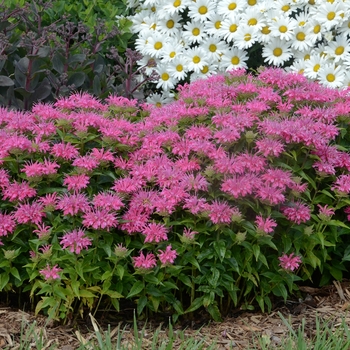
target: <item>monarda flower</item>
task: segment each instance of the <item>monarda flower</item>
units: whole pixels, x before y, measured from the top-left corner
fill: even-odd
[[[309,207],[305,204],[300,202],[295,202],[291,206],[283,208],[282,211],[286,218],[294,223],[298,224],[306,222],[310,219],[311,215],[311,211]]]
[[[87,199],[86,195],[79,193],[76,193],[72,194],[66,194],[61,197],[58,201],[56,207],[56,209],[62,210],[64,215],[76,215],[79,211],[83,212],[89,209],[88,199]]]
[[[153,253],[149,253],[146,255],[142,254],[144,253],[142,251],[138,257],[133,257],[134,267],[137,269],[145,270],[149,270],[153,268],[157,265],[155,256]]]
[[[167,229],[164,225],[156,223],[150,223],[144,228],[142,232],[145,237],[145,243],[149,242],[152,243],[158,243],[160,242],[168,239],[167,233]]]
[[[3,191],[3,198],[8,200],[12,202],[17,201],[22,201],[25,199],[33,197],[36,195],[37,191],[33,188],[26,182],[22,182],[20,183],[16,181],[14,181],[14,182],[8,185]]]
[[[82,189],[86,188],[89,182],[90,178],[90,177],[85,174],[75,174],[71,175],[66,175],[64,181],[63,180],[63,185],[67,186],[68,190],[70,191],[74,191],[78,192]]]
[[[14,219],[12,214],[1,214],[0,212],[0,236],[8,236],[8,235],[13,233],[15,229],[16,225],[16,223]]]
[[[255,223],[257,227],[257,231],[265,234],[272,233],[277,225],[276,221],[270,218],[269,217],[264,219],[263,217],[259,215],[259,216],[256,217]]]
[[[59,268],[57,264],[52,267],[52,269],[48,264],[46,268],[39,271],[39,272],[47,281],[60,279],[59,271],[60,273],[62,270],[63,269]]]
[[[112,228],[117,226],[118,221],[114,214],[105,209],[91,209],[88,211],[84,213],[82,223],[85,227],[89,228],[91,227],[95,229],[103,229],[108,231]]]
[[[63,249],[69,249],[69,251],[73,253],[80,254],[81,250],[86,249],[88,249],[88,246],[92,245],[92,241],[89,237],[85,236],[85,232],[83,230],[79,229],[78,230],[74,229],[73,231],[67,233],[61,238],[61,242],[60,243]]]
[[[280,257],[279,258],[280,263],[279,265],[284,269],[288,271],[293,271],[298,268],[301,262],[302,262],[300,257],[298,256],[294,256],[294,253],[292,253],[288,256],[287,254],[284,254]]]
[[[43,217],[47,216],[46,215],[43,210],[43,206],[41,203],[35,202],[31,202],[33,203],[20,204],[17,206],[17,210],[14,212],[13,216],[17,223],[22,224],[26,224],[26,223],[38,225],[42,223]]]
[[[65,160],[70,160],[75,158],[78,157],[79,153],[78,149],[76,147],[69,143],[65,143],[61,142],[63,143],[58,143],[53,145],[51,150],[51,154],[56,157],[61,158]]]
[[[178,254],[176,251],[177,250],[173,250],[171,245],[168,245],[165,250],[166,251],[158,250],[158,253],[159,251],[158,257],[163,266],[172,265],[174,262]]]

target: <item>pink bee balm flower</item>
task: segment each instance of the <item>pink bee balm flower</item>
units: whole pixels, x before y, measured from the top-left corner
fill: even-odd
[[[143,233],[146,237],[144,242],[158,243],[161,241],[166,240],[168,239],[167,234],[167,230],[165,226],[161,224],[154,223],[150,223],[144,228]]]
[[[94,169],[98,167],[99,163],[97,159],[89,155],[84,156],[78,157],[73,161],[72,165],[86,170],[88,171],[92,171]]]
[[[141,252],[139,256],[133,258],[134,263],[134,267],[136,268],[148,270],[151,269],[156,266],[156,261],[155,256],[153,253],[149,253],[146,255],[145,255]]]
[[[58,200],[58,202],[56,206],[57,209],[62,210],[64,215],[75,215],[80,211],[84,212],[85,211],[89,209],[88,199],[87,198],[84,194],[79,193],[75,193],[73,194],[66,194]]]
[[[6,236],[14,232],[16,225],[13,215],[9,214],[1,214],[0,212],[0,236]]]
[[[63,270],[57,266],[57,264],[51,268],[50,267],[48,264],[46,268],[39,271],[41,275],[46,279],[44,280],[53,280],[60,279],[60,275],[58,273]]]
[[[56,157],[62,158],[66,160],[70,160],[77,157],[79,155],[79,151],[76,147],[69,143],[57,143],[52,146],[51,153],[53,155]]]
[[[93,201],[94,206],[96,207],[103,208],[109,210],[113,210],[117,211],[124,206],[123,202],[122,201],[115,193],[103,192],[94,196]]]
[[[83,215],[83,219],[82,224],[87,228],[91,227],[95,229],[104,229],[108,231],[109,231],[109,229],[117,226],[117,219],[114,214],[105,209],[95,209],[93,210],[91,209],[88,211]]]
[[[303,223],[309,220],[311,216],[311,211],[309,207],[307,205],[300,202],[295,202],[297,203],[293,203],[293,206],[287,207],[285,207],[282,211],[284,215],[285,215],[287,219],[297,224]]]
[[[14,181],[14,182],[8,185],[6,189],[3,190],[3,198],[8,200],[12,202],[17,201],[23,201],[24,199],[34,197],[37,193],[35,189],[30,187],[28,183],[26,182],[19,183],[19,182]]]
[[[50,236],[50,234],[52,227],[48,226],[45,226],[45,224],[38,224],[38,229],[34,230],[33,229],[33,233],[37,233],[37,234],[40,240],[41,239],[46,238]]]
[[[31,203],[23,204],[19,204],[16,211],[14,212],[13,216],[17,223],[22,224],[28,223],[33,224],[39,225],[42,221],[46,214],[44,213],[42,204],[41,204],[37,202],[33,202]]]
[[[287,254],[284,254],[280,257],[279,258],[280,263],[279,265],[284,269],[289,271],[293,271],[298,268],[301,262],[302,262],[300,257],[298,256],[294,256],[294,253],[292,253],[288,256]]]
[[[323,206],[323,207],[319,204],[318,203],[319,211],[318,217],[322,220],[326,221],[330,220],[330,219],[334,213],[335,212],[334,208],[329,208],[328,205]]]
[[[261,216],[257,216],[255,222],[257,226],[257,230],[264,233],[270,233],[274,231],[274,229],[277,225],[276,221],[270,218],[269,217],[265,219]]]
[[[66,175],[66,176],[63,183],[66,187],[67,185],[68,190],[79,191],[87,187],[90,177],[85,174],[75,174],[73,175]]]
[[[185,227],[183,231],[183,235],[187,240],[191,241],[195,239],[195,235],[199,233],[197,231],[193,231],[190,229]]]
[[[164,266],[173,264],[178,254],[176,251],[172,249],[171,245],[168,245],[165,251],[159,250],[158,253],[159,251],[158,257],[161,262]]]
[[[231,207],[225,202],[221,202],[217,200],[215,200],[209,207],[209,217],[212,222],[216,224],[219,223],[230,223],[232,219],[232,215],[237,213],[238,209],[236,208]]]
[[[83,230],[79,229],[80,230],[74,230],[71,232],[67,233],[61,238],[61,242],[59,243],[61,244],[63,249],[67,249],[67,248],[72,252],[77,253],[75,254],[80,254],[81,250],[84,249],[88,249],[88,248],[92,243],[91,239],[85,236],[85,232]]]

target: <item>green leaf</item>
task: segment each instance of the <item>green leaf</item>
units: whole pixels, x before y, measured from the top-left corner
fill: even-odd
[[[83,85],[85,81],[85,78],[86,76],[84,72],[74,72],[70,77],[68,80],[68,85],[74,85],[76,89],[77,88]]]
[[[2,75],[0,75],[0,86],[10,86],[14,85],[14,81],[10,78],[6,76]]]
[[[79,289],[79,296],[85,298],[96,298],[96,295],[89,291],[85,289],[81,289],[80,291]]]
[[[288,296],[288,293],[286,288],[285,288],[284,284],[277,284],[272,290],[273,294],[277,296],[283,297],[283,298],[285,302]]]
[[[223,321],[222,320],[220,312],[218,306],[215,304],[210,304],[207,309],[207,310],[210,314],[214,320],[214,321],[219,322]]]
[[[146,296],[142,296],[138,299],[137,304],[137,314],[140,315],[147,304],[148,300]]]
[[[60,286],[56,286],[54,289],[54,294],[58,296],[60,299],[67,300],[66,296],[67,292],[67,290]]]
[[[116,268],[116,272],[120,279],[122,280],[124,275],[125,270],[123,266],[119,265],[117,265]]]
[[[256,244],[255,243],[252,247],[253,253],[255,257],[256,261],[258,261],[260,253],[260,246]]]
[[[18,271],[16,267],[12,267],[10,270],[10,272],[16,279],[21,280],[21,278]]]
[[[4,273],[0,274],[0,291],[1,291],[6,287],[8,283],[10,278],[8,273]]]
[[[218,281],[220,277],[220,271],[216,268],[212,268],[211,270],[212,274],[207,279],[210,285],[214,288],[218,287],[217,286]]]
[[[139,294],[143,291],[145,286],[144,285],[143,281],[137,281],[133,286],[130,291],[128,295],[127,294],[127,298],[130,298]]]
[[[213,244],[215,251],[221,262],[224,260],[226,252],[227,246],[227,242],[222,240],[218,240],[220,241],[215,241]]]
[[[203,296],[201,297],[199,297],[195,299],[194,300],[190,306],[185,312],[186,313],[192,312],[196,310],[202,306],[203,306]]]
[[[104,293],[112,298],[116,298],[118,299],[123,298],[123,295],[119,293],[116,291],[106,291],[108,292]]]
[[[80,297],[79,288],[80,287],[80,283],[76,280],[72,280],[71,283],[71,287],[75,296],[78,297]]]
[[[106,270],[108,271],[105,271],[103,275],[101,277],[101,281],[103,281],[110,278],[111,276],[112,278],[112,271],[110,270]]]

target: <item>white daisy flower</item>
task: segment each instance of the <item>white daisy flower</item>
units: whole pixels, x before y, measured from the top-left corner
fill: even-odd
[[[312,79],[316,79],[318,77],[321,66],[325,65],[328,62],[326,58],[321,56],[317,54],[312,54],[309,60],[305,61],[305,68],[304,72],[305,76]]]
[[[297,25],[295,26],[303,27],[307,25],[310,19],[310,16],[305,12],[300,12],[291,20]]]
[[[170,62],[179,56],[182,55],[185,50],[182,44],[178,42],[178,40],[174,38],[164,45],[162,52],[161,58],[161,62],[164,63]]]
[[[321,5],[314,8],[310,11],[310,16],[316,18],[319,22],[326,30],[330,30],[334,27],[340,25],[343,21],[343,17],[344,11],[339,9],[339,2],[335,1],[333,3],[326,1],[321,4]]]
[[[217,74],[218,69],[218,65],[216,64],[210,63],[205,65],[204,65],[202,69],[200,71],[192,73],[190,80],[192,82],[199,79],[203,79],[207,78],[212,75]]]
[[[294,35],[294,30],[296,27],[296,23],[290,20],[289,18],[280,16],[281,17],[271,23],[270,27],[271,33],[272,36],[277,37],[282,40],[288,41],[292,39]]]
[[[337,66],[334,64],[326,64],[320,68],[318,79],[321,84],[328,87],[334,88],[338,88],[342,86],[345,79],[345,71],[343,67],[341,66]]]
[[[325,52],[327,55],[327,57],[333,59],[335,63],[339,62],[341,60],[349,60],[350,56],[350,44],[348,40],[345,36],[341,35],[338,35],[335,41],[329,42],[327,46],[325,48]]]
[[[161,33],[170,36],[176,36],[180,34],[180,30],[182,29],[182,25],[180,24],[181,16],[177,14],[173,14],[173,15],[158,20],[157,26],[157,30]]]
[[[157,88],[161,88],[165,91],[169,90],[174,88],[176,83],[179,81],[175,78],[171,76],[168,65],[158,65],[156,69],[157,73],[159,74],[159,78],[157,81]]]
[[[156,59],[150,55],[143,55],[142,59],[138,61],[137,62],[139,66],[143,68],[146,75],[150,76],[155,69],[155,68],[157,65]]]
[[[287,73],[288,72],[292,72],[300,74],[304,74],[305,68],[305,61],[302,59],[296,59],[298,60],[294,60],[293,64],[290,66],[286,68]]]
[[[202,41],[207,37],[207,35],[205,31],[204,23],[203,23],[199,21],[190,21],[185,24],[184,27],[185,30],[182,32],[182,36],[185,41],[190,44],[203,42]]]
[[[217,13],[222,16],[226,17],[232,14],[236,14],[244,12],[247,6],[247,4],[245,0],[222,0],[218,1],[217,9]]]
[[[209,37],[204,41],[200,44],[200,47],[204,49],[206,53],[207,57],[209,61],[219,61],[220,57],[225,49],[226,49],[226,44],[222,41],[218,41],[218,39],[212,36],[213,37]]]
[[[286,62],[292,57],[292,53],[289,44],[284,41],[278,38],[273,38],[269,44],[269,45],[264,47],[262,52],[262,56],[266,59],[264,61],[268,63],[276,66],[280,66],[284,64]]]
[[[313,44],[322,39],[322,34],[323,30],[322,26],[318,21],[317,19],[313,18],[309,21],[308,28],[308,36],[310,40]]]
[[[179,57],[170,62],[168,66],[168,70],[172,77],[173,77],[178,80],[182,80],[186,78],[188,70],[187,69],[187,63],[184,55],[183,57]]]
[[[145,53],[155,57],[155,58],[159,58],[162,56],[163,52],[164,45],[168,42],[169,42],[169,37],[163,35],[157,32],[156,32],[147,38],[147,42],[145,46],[144,51]]]
[[[279,13],[285,16],[288,16],[292,14],[293,10],[295,7],[295,5],[291,4],[291,1],[289,0],[275,0],[272,5],[278,12]]]
[[[188,1],[184,0],[162,0],[161,3],[161,7],[157,12],[159,18],[167,18],[175,14],[178,14],[184,10],[185,10],[188,4]]]
[[[232,42],[235,38],[237,33],[236,33],[240,23],[240,17],[234,14],[231,14],[224,19],[221,24],[221,27],[219,31],[219,35],[224,38],[227,42]]]
[[[235,46],[240,49],[245,49],[249,48],[257,41],[257,37],[256,32],[257,34],[257,29],[254,27],[247,25],[240,25],[236,33],[234,45]]]
[[[294,49],[303,51],[304,50],[308,50],[312,45],[312,43],[308,35],[310,29],[308,29],[304,27],[296,27],[294,30],[294,35],[292,40],[291,41],[291,47]]]
[[[189,71],[193,71],[199,73],[201,69],[202,70],[205,65],[208,65],[208,59],[206,51],[203,48],[199,47],[194,47],[196,48],[191,48],[187,50],[184,54],[187,62],[187,67]]]
[[[204,22],[209,19],[215,14],[216,4],[216,2],[212,0],[195,0],[197,1],[191,3],[188,7],[189,11],[188,16],[192,19],[196,21],[199,21]]]
[[[204,22],[204,26],[205,30],[208,35],[213,35],[217,37],[221,36],[220,35],[219,33],[222,25],[222,22],[223,18],[221,15],[217,14],[215,14],[208,20]]]
[[[253,27],[259,30],[266,24],[266,21],[264,15],[259,10],[259,9],[254,7],[254,8],[241,15],[241,19],[240,23],[248,25]]]
[[[219,66],[220,70],[224,70],[227,71],[238,68],[247,68],[246,61],[248,60],[248,56],[246,52],[237,48],[231,48],[227,50],[226,50],[222,56],[221,59]]]
[[[268,23],[268,24],[261,28],[261,30],[257,31],[256,35],[257,37],[257,41],[261,42],[266,44],[270,42],[272,38],[271,31],[271,22]]]
[[[162,94],[154,93],[152,94],[146,98],[146,102],[155,105],[156,107],[160,107],[166,104],[170,103],[174,101],[174,94],[169,92],[163,92]]]

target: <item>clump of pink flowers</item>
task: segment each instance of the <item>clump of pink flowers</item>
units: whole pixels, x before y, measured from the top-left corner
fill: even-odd
[[[298,256],[294,256],[294,253],[289,254],[291,255],[284,254],[280,257],[279,258],[280,263],[279,265],[284,269],[288,271],[292,271],[292,272],[297,269],[298,269],[301,263],[302,262],[300,257]]]

